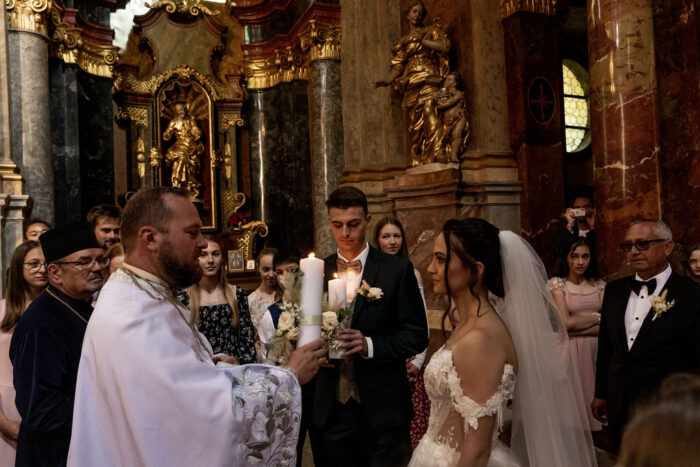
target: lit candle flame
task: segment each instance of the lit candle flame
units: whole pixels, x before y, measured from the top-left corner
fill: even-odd
[[[311,257],[315,257],[315,253],[313,252],[312,252],[307,256]]]
[[[334,273],[334,278],[337,279],[339,278],[338,273]]]

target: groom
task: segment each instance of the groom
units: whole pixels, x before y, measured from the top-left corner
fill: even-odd
[[[652,396],[663,379],[669,374],[679,372],[698,372],[700,368],[700,286],[672,271],[667,259],[673,248],[672,233],[668,226],[660,220],[643,219],[632,223],[621,246],[637,275],[613,281],[607,285],[604,296],[599,336],[594,400],[591,405],[594,416],[601,421],[608,417],[614,451],[618,450],[624,426],[636,404]],[[665,294],[666,312],[663,305],[652,305],[651,298]]]
[[[326,202],[333,235],[338,248],[337,253],[325,258],[325,281],[332,279],[335,272],[348,281],[348,305],[354,303],[351,329],[340,330],[337,335],[346,351],[345,358],[335,362],[334,368],[322,368],[315,379],[315,401],[313,413],[313,430],[320,434],[331,466],[383,466],[406,465],[411,457],[410,424],[413,414],[405,362],[406,358],[421,352],[428,346],[428,329],[423,304],[411,262],[383,253],[369,246],[365,239],[370,218],[364,193],[353,187],[341,187],[333,192]],[[382,291],[384,296],[375,299],[355,292],[363,280]]]

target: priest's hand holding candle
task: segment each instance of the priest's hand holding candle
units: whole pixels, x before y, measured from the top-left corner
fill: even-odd
[[[314,253],[310,253],[308,257],[300,260],[300,268],[304,275],[302,279],[300,305],[301,309],[300,336],[296,343],[298,348],[321,337],[321,320],[323,288],[324,261],[315,257]]]

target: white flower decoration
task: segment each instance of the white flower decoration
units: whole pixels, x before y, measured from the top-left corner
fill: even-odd
[[[675,300],[668,302],[666,300],[668,290],[664,290],[660,296],[653,295],[650,299],[654,314],[651,321],[655,321],[657,318],[670,309],[675,305]]]
[[[278,329],[284,332],[290,330],[294,325],[294,318],[291,313],[287,312],[288,311],[284,311],[279,315],[278,325]]]
[[[337,315],[335,312],[330,311],[322,313],[322,326],[324,330],[328,331],[332,331],[336,328],[338,324],[338,320]]]
[[[298,327],[293,327],[287,332],[286,336],[288,340],[296,340],[298,339],[300,335],[300,331]]]

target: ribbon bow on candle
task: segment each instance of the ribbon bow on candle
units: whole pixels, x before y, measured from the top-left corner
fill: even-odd
[[[362,264],[360,260],[346,261],[342,259],[338,258],[337,261],[337,269],[339,273],[343,273],[349,270],[354,270],[358,274],[360,274],[362,270]]]

